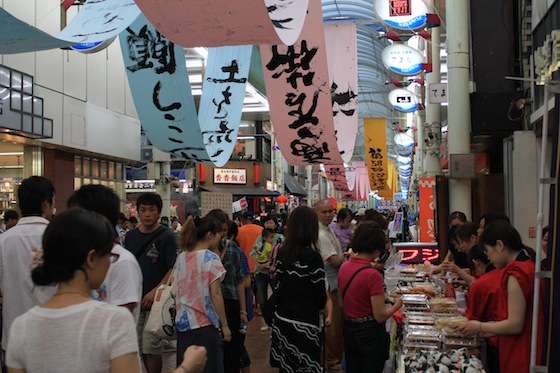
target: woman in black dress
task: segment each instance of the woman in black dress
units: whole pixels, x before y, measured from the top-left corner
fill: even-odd
[[[272,343],[270,355],[270,361],[272,366],[280,368],[280,372],[316,373],[322,370],[321,360],[320,327],[320,312],[326,305],[325,274],[322,259],[317,247],[318,233],[318,220],[316,214],[311,208],[303,206],[294,210],[288,220],[286,236],[284,243],[278,254],[276,272],[277,286],[275,290],[278,302],[274,314],[272,325]]]

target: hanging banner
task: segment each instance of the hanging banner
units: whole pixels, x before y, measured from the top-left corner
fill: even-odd
[[[117,36],[136,20],[141,13],[134,0],[88,0],[81,8],[77,15],[74,18],[56,37],[60,39],[77,43],[94,43],[110,39]]]
[[[204,163],[222,166],[228,162],[237,138],[250,62],[252,46],[212,48],[209,51],[208,62],[204,79],[204,91],[200,105],[200,116],[198,116],[192,94],[186,67],[183,48],[175,45],[160,34],[142,15],[120,36],[120,40],[128,79],[135,104],[142,125],[153,145],[163,151]]]
[[[143,13],[160,32],[173,42],[184,47],[209,47],[230,45],[265,44],[282,44],[291,45],[295,43],[299,36],[304,24],[309,0],[286,1],[282,0],[192,0],[185,1],[168,0],[135,0]]]
[[[69,47],[75,44],[60,40],[24,22],[13,16],[0,7],[0,35],[2,35],[0,39],[0,54],[14,54]]]
[[[386,200],[393,200],[394,196],[394,187],[397,186],[393,184],[394,176],[396,172],[395,168],[394,167],[390,161],[388,163],[387,171],[388,171],[387,175],[387,180],[385,184],[385,188],[380,190],[378,190],[378,195]]]
[[[388,175],[387,143],[386,145],[386,120],[383,118],[364,118],[364,132],[366,152],[366,162],[371,191],[376,190],[379,192],[388,188],[386,184]]]
[[[419,216],[420,242],[436,242],[435,232],[434,195],[434,188],[436,183],[435,178],[419,178]]]
[[[353,154],[358,127],[358,76],[356,23],[334,23],[325,25],[325,36],[328,66],[328,73],[330,78],[334,123],[339,151],[344,162],[350,162]]]
[[[275,134],[283,156],[290,165],[305,165],[314,163],[333,164],[342,164],[343,162],[337,147],[332,110],[332,102],[329,82],[321,2],[313,1],[310,5],[307,19],[299,40],[292,46],[275,45],[271,46],[260,45],[261,54],[271,118],[275,126]]]

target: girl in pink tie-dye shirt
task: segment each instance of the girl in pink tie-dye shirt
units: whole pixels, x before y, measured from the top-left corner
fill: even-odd
[[[184,351],[191,345],[200,345],[206,347],[208,354],[207,363],[204,372],[220,373],[224,372],[223,357],[223,342],[231,340],[231,333],[228,326],[220,286],[226,272],[218,255],[211,251],[217,247],[221,239],[220,233],[222,226],[219,221],[212,217],[208,216],[202,218],[190,218],[182,229],[179,239],[180,248],[187,249],[178,256],[175,266],[177,273],[175,285],[176,303],[176,327],[178,332],[177,353],[177,366],[181,364]]]

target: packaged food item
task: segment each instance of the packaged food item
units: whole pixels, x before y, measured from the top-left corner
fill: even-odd
[[[404,367],[404,373],[431,372],[443,372],[480,373],[484,372],[483,363],[473,352],[466,348],[454,349],[444,352],[440,351],[436,348],[417,349],[413,343],[403,357]]]
[[[406,320],[407,324],[427,325],[435,325],[435,318],[432,314],[432,316],[413,316],[407,315]]]
[[[432,310],[436,313],[457,313],[457,308],[458,310],[456,299],[452,298],[449,298],[445,297],[447,298],[434,298],[431,300],[431,304]]]

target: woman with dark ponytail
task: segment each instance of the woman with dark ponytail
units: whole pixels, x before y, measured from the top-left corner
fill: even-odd
[[[111,253],[116,232],[107,219],[93,212],[75,208],[59,214],[46,229],[42,240],[43,250],[38,249],[33,262],[32,279],[35,285],[58,285],[58,290],[51,299],[17,318],[12,325],[10,339],[7,348],[7,365],[10,372],[140,372],[135,321],[127,309],[92,300],[90,296],[90,290],[99,288],[104,279],[112,260],[116,259]]]
[[[215,217],[207,216],[203,218],[189,218],[182,229],[179,238],[179,247],[184,250],[178,257],[175,265],[176,275],[174,286],[174,292],[176,296],[176,327],[178,332],[177,355],[177,365],[181,364],[184,351],[191,345],[200,345],[206,347],[208,355],[207,363],[204,372],[213,373],[224,373],[223,356],[223,341],[227,342],[231,341],[231,332],[228,326],[220,284],[226,273],[219,256],[213,251],[217,251],[221,238],[222,225]]]
[[[497,312],[499,321],[469,321],[458,330],[467,335],[497,335],[500,367],[500,372],[530,372],[530,362],[532,318],[535,265],[533,261],[528,260],[524,252],[525,247],[517,230],[506,221],[495,221],[485,228],[479,239],[479,244],[483,245],[489,259],[495,267],[502,270],[502,275],[499,281],[499,295]],[[542,324],[538,327],[539,339],[541,342]],[[544,320],[540,314],[539,320]],[[537,351],[537,358],[541,353]]]

